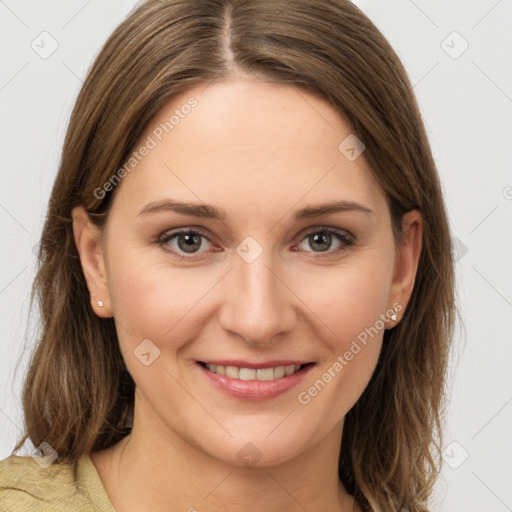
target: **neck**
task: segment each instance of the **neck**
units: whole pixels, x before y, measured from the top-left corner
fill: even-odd
[[[118,511],[145,510],[180,512],[224,512],[228,503],[231,512],[257,512],[263,510],[267,512],[318,510],[348,512],[353,510],[353,498],[348,495],[338,479],[338,457],[341,443],[342,423],[330,432],[316,445],[291,460],[261,467],[233,465],[214,457],[192,444],[162,423],[156,415],[152,417],[146,409],[142,415],[136,404],[132,433],[108,449],[91,455],[91,459],[97,470],[113,505]]]

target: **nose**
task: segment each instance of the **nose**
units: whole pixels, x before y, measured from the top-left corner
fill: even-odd
[[[281,266],[273,263],[271,254],[264,251],[254,262],[248,263],[235,253],[232,269],[224,283],[223,301],[220,314],[220,323],[224,330],[237,334],[252,345],[264,345],[271,344],[294,327],[296,320],[296,307],[299,300],[293,292],[293,287],[286,282],[286,275]]]

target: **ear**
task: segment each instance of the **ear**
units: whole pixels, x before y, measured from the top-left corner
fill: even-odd
[[[104,259],[101,244],[101,233],[99,228],[93,224],[86,211],[83,206],[77,206],[72,211],[73,229],[75,242],[79,255],[83,271],[91,297],[91,305],[94,311],[99,317],[106,318],[112,317],[113,313],[111,304]],[[98,300],[102,302],[102,307],[97,304]]]
[[[393,280],[391,284],[388,307],[392,310],[395,305],[396,307],[397,320],[390,320],[390,328],[398,323],[403,314],[412,293],[413,289],[422,247],[422,229],[423,225],[421,213],[417,210],[413,210],[404,214],[402,221],[402,240],[396,252]]]

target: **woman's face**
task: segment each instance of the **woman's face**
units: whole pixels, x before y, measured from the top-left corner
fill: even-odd
[[[414,250],[405,241],[402,253],[395,254],[390,215],[383,192],[375,182],[349,127],[326,102],[291,85],[238,80],[199,86],[174,99],[152,121],[134,149],[137,153],[117,189],[101,247],[106,279],[86,272],[92,297],[105,303],[97,312],[108,311],[114,316],[124,360],[137,386],[135,417],[162,435],[180,439],[204,453],[233,464],[276,464],[296,457],[329,436],[339,439],[344,417],[366,387],[378,360],[384,329],[393,327],[391,306],[405,307],[414,278]],[[201,363],[235,367],[215,375]],[[314,363],[288,377],[285,368],[266,369]]]

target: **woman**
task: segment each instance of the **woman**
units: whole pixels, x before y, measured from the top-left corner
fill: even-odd
[[[142,4],[122,23],[106,43],[84,83],[71,118],[41,242],[40,267],[33,287],[42,311],[42,335],[31,361],[23,397],[27,435],[14,447],[16,452],[28,437],[43,457],[10,457],[0,463],[0,510],[333,511],[424,511],[440,468],[441,422],[446,367],[454,317],[453,272],[449,230],[440,185],[421,117],[406,72],[387,41],[365,15],[348,1],[153,0]]]

